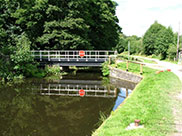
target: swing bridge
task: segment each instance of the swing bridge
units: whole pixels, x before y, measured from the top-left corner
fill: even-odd
[[[41,64],[39,65],[58,65],[63,67],[66,66],[91,66],[100,67],[104,62],[109,60],[112,57],[116,57],[117,53],[117,51],[99,50],[33,50],[35,51],[31,51],[31,53],[35,60]]]

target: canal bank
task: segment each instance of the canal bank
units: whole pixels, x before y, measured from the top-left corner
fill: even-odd
[[[163,136],[170,135],[175,130],[174,125],[174,120],[172,112],[172,105],[174,102],[171,96],[177,93],[181,90],[181,84],[177,76],[171,72],[167,71],[159,73],[152,69],[148,68],[144,68],[144,78],[136,87],[133,92],[115,112],[113,112],[93,134],[95,136],[115,136],[119,135],[126,136],[154,136],[158,135]],[[141,124],[145,127],[140,129],[130,130],[126,130],[127,127],[137,119],[141,120]]]

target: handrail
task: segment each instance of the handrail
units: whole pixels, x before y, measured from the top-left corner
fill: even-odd
[[[95,59],[96,62],[99,59],[105,59],[105,62],[109,57],[110,56],[115,56],[117,55],[117,51],[103,50],[33,50],[31,51],[33,58],[34,56],[36,60],[37,59],[41,61],[44,59],[48,59],[46,60],[51,61],[51,59],[59,59],[60,62],[63,59],[68,59],[69,62],[69,59],[77,59],[77,61],[80,59],[84,60],[85,58],[87,62],[89,60]],[[83,51],[84,53],[84,55],[82,56],[80,56],[80,51]]]
[[[115,52],[117,51],[107,50],[31,50],[34,51],[47,51],[45,52],[50,51],[61,51],[65,52],[70,51],[70,52],[77,51],[90,51],[97,52],[95,51],[99,52],[97,51],[102,52],[107,52],[105,51],[109,52],[107,51],[111,52]]]

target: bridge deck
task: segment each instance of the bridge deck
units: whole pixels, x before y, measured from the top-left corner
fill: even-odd
[[[32,51],[32,55],[36,61],[40,62],[43,65],[49,64],[50,65],[57,64],[55,65],[66,66],[101,66],[102,63],[108,60],[110,56],[116,56],[117,52],[113,51],[93,51],[87,50],[89,51],[70,50],[65,51],[55,50],[48,51],[42,50],[38,50],[36,51]]]

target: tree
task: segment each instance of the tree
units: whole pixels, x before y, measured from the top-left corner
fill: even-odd
[[[119,33],[121,30],[121,29],[118,25],[118,19],[115,14],[115,12],[117,4],[114,2],[110,0],[87,0],[86,9],[84,17],[86,22],[89,26],[90,30],[88,35],[91,42],[91,44],[94,48],[95,49],[111,49],[111,48],[116,46],[119,41]],[[90,13],[92,14],[87,14]]]
[[[115,14],[117,4],[110,0],[69,0],[65,1],[59,0],[28,0],[20,3],[19,8],[12,14],[15,19],[16,17],[16,24],[20,26],[23,31],[25,32],[32,43],[32,48],[47,49],[110,49],[113,47],[115,47],[118,41],[120,28],[118,25],[118,20]]]
[[[148,29],[144,35],[143,40],[144,49],[144,53],[147,55],[151,55],[154,54],[157,47],[157,43],[156,45],[158,35],[160,31],[160,30],[164,29],[164,26],[163,26],[156,21],[155,20],[154,24],[151,25],[149,29]]]
[[[169,47],[168,52],[167,50],[168,58],[168,59],[173,60],[175,60],[173,59],[177,57],[176,56],[177,46],[175,44],[171,44]]]
[[[138,54],[143,52],[142,39],[141,37],[137,37],[136,35],[128,36],[123,35],[125,34],[120,34],[119,42],[118,43],[116,47],[114,48],[120,53],[126,51],[128,51],[128,42],[130,42],[130,53],[133,54]]]
[[[160,24],[156,22],[155,23],[150,26],[150,27],[144,35],[143,40],[144,52],[146,55],[150,55],[154,54],[158,56],[160,55],[161,59],[165,59],[167,55],[167,51],[169,47],[170,44],[174,44],[175,37],[173,32],[171,28],[167,28]]]
[[[172,45],[173,45],[175,41],[173,40],[175,39],[174,34],[171,28],[169,27],[170,28],[165,28],[160,31],[159,32],[158,36],[156,40],[156,46],[155,55],[160,55],[161,57],[161,59],[165,59],[167,56],[167,52],[171,44]]]
[[[127,47],[128,43],[127,42],[127,38],[124,34],[120,34],[119,41],[115,48],[118,52],[119,53],[121,53],[125,51]]]
[[[138,37],[135,35],[127,37],[127,43],[130,42],[130,53],[133,54],[137,54],[142,53],[143,48],[142,47],[142,38]],[[128,46],[126,46],[127,51],[128,50]]]

